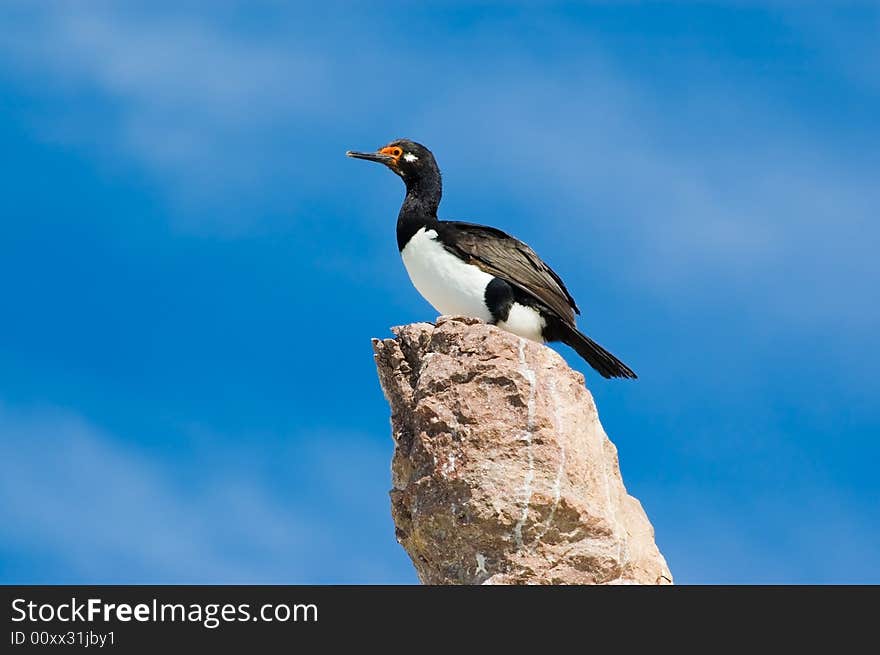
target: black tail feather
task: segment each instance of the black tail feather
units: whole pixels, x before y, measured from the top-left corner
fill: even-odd
[[[601,375],[606,378],[623,378],[636,379],[637,375],[625,364],[597,343],[573,327],[560,322],[558,327],[559,335],[559,340],[570,346],[593,368]]]

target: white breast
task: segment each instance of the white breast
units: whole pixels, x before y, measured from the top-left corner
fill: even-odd
[[[492,320],[492,316],[485,304],[484,296],[486,287],[493,277],[476,266],[464,262],[451,253],[436,239],[438,233],[432,229],[421,228],[410,240],[401,252],[402,258],[412,283],[425,299],[441,314],[472,316],[488,322]]]
[[[543,331],[546,326],[546,320],[533,308],[514,302],[510,310],[506,321],[500,321],[496,324],[501,328],[518,335],[540,343],[544,343]]]

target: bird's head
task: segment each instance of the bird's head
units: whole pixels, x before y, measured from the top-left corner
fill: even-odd
[[[347,156],[382,163],[402,178],[408,187],[419,186],[425,182],[439,182],[440,175],[438,167],[431,151],[423,145],[407,139],[397,139],[380,148],[375,152],[365,152],[347,151]]]

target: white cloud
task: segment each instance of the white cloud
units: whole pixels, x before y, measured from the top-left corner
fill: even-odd
[[[871,215],[880,200],[874,160],[802,118],[793,98],[739,72],[734,76],[717,62],[685,92],[627,73],[591,34],[550,19],[531,26],[543,42],[555,44],[567,55],[538,56],[517,40],[521,35],[484,25],[465,30],[439,50],[437,40],[421,50],[405,39],[376,40],[377,26],[367,14],[343,22],[304,15],[299,23],[286,13],[282,29],[235,30],[215,16],[187,9],[137,12],[114,4],[70,3],[53,12],[29,13],[3,47],[33,79],[47,79],[62,100],[90,90],[112,115],[100,128],[84,116],[41,122],[38,130],[111,153],[111,159],[135,162],[157,178],[180,208],[178,221],[204,232],[250,229],[268,207],[307,222],[311,206],[336,203],[335,183],[352,167],[340,154],[346,147],[366,147],[404,133],[426,140],[438,150],[449,189],[444,207],[448,217],[497,223],[541,247],[541,234],[553,243],[559,261],[606,247],[620,253],[618,278],[663,297],[748,293],[758,314],[769,309],[785,319],[812,321],[824,329],[844,317],[864,330],[878,324],[880,312],[875,306],[853,310],[853,301],[880,283],[871,249],[879,230]],[[836,28],[816,37],[816,24],[802,21],[804,38],[836,43]],[[864,65],[850,56],[838,62],[841,77]],[[504,214],[504,202],[521,210],[522,230]],[[336,143],[353,133],[367,143]],[[368,36],[348,43],[345,35],[352,30]]]
[[[138,12],[112,3],[62,3],[48,11],[30,10],[16,15],[15,28],[0,36],[0,48],[8,53],[7,65],[27,84],[65,104],[37,120],[36,129],[46,140],[68,142],[110,156],[107,166],[120,156],[134,160],[170,190],[172,199],[184,206],[203,205],[216,209],[227,203],[218,197],[231,190],[235,195],[257,196],[272,182],[282,141],[298,142],[287,128],[305,114],[315,115],[315,105],[326,104],[329,76],[323,54],[295,43],[240,36],[220,26],[205,12]]]
[[[192,461],[173,447],[154,454],[108,435],[72,413],[57,410],[13,411],[0,404],[0,534],[6,548],[53,557],[60,565],[65,582],[263,583],[388,581],[396,578],[387,561],[379,561],[371,554],[393,543],[391,520],[386,514],[369,514],[379,506],[386,508],[383,488],[366,509],[361,502],[355,517],[345,517],[346,505],[332,499],[358,476],[336,478],[348,466],[344,457],[333,470],[316,477],[317,492],[310,500],[272,491],[260,465],[266,461],[258,445],[234,447],[219,439],[202,445]],[[372,515],[375,520],[370,537],[376,547],[358,547],[338,533],[350,526],[360,530]],[[360,446],[357,467],[371,466],[386,455]],[[316,453],[300,452],[300,460],[291,460],[291,474],[300,476]],[[33,582],[26,575],[7,571],[14,578],[6,582]],[[347,444],[337,436],[336,446]]]

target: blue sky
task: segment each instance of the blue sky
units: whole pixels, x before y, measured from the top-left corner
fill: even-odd
[[[607,382],[586,371],[605,428],[618,447],[626,486],[645,506],[678,583],[779,583],[880,582],[880,399],[878,219],[880,200],[880,11],[874,3],[708,5],[628,3],[385,3],[367,10],[334,3],[80,3],[5,2],[0,10],[0,419],[0,583],[414,583],[416,574],[393,536],[387,495],[391,449],[387,408],[376,380],[369,341],[393,325],[435,317],[409,284],[396,251],[393,226],[403,189],[394,175],[343,155],[408,135],[435,150],[447,190],[440,216],[494,224],[529,242],[561,273],[584,311],[582,327],[639,371],[638,383]],[[558,348],[573,366],[586,370],[574,353]]]

